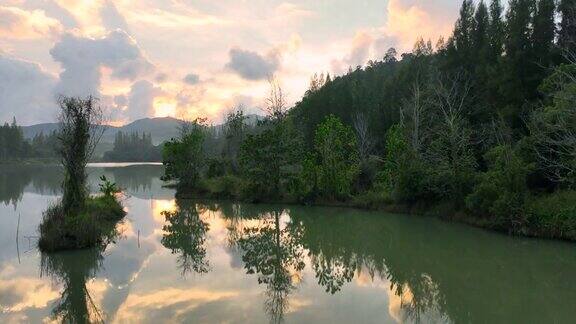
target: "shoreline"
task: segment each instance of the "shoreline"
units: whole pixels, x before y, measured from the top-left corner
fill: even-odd
[[[559,237],[549,233],[536,231],[527,227],[522,228],[516,231],[496,224],[487,219],[472,215],[461,210],[455,210],[451,208],[450,204],[444,204],[440,203],[431,205],[422,203],[410,205],[404,204],[391,204],[381,203],[370,206],[363,205],[353,200],[347,201],[318,201],[311,203],[302,203],[291,199],[249,201],[231,197],[219,197],[212,194],[204,194],[196,192],[183,193],[178,191],[175,184],[168,184],[163,187],[176,189],[175,199],[206,201],[227,201],[237,203],[283,205],[345,208],[368,211],[378,211],[386,213],[403,214],[407,216],[428,217],[433,217],[446,222],[457,223],[513,237],[569,242],[576,243],[576,236],[567,236]]]

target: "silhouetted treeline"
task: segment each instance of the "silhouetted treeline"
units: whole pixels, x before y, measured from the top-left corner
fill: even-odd
[[[11,124],[6,123],[0,127],[0,161],[9,160],[31,158],[54,158],[56,155],[57,133],[53,132],[49,134],[39,133],[31,140],[24,139],[22,128],[19,126],[14,118]]]
[[[156,146],[153,145],[151,134],[142,133],[142,135],[136,132],[129,134],[118,132],[115,137],[113,150],[105,153],[103,158],[105,161],[116,162],[157,162],[161,161],[162,145]]]

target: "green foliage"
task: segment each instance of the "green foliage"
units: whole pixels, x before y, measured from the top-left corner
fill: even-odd
[[[355,136],[351,128],[342,124],[339,118],[333,115],[327,116],[324,122],[317,127],[315,138],[315,151],[318,162],[318,189],[321,195],[329,199],[338,199],[347,198],[350,194],[353,181],[358,172],[358,156]]]
[[[530,116],[528,126],[530,133],[529,139],[533,143],[534,151],[536,155],[539,169],[544,172],[550,181],[564,187],[576,188],[576,82],[574,82],[576,75],[576,64],[562,66],[542,84],[541,88],[548,96],[548,103],[534,110]]]
[[[421,199],[426,199],[427,194],[427,170],[423,160],[414,152],[408,143],[404,134],[404,128],[400,125],[395,125],[389,131],[386,138],[386,153],[382,170],[379,174],[379,179],[376,188],[387,197],[391,197],[398,202],[415,202]]]
[[[200,178],[201,172],[205,164],[205,159],[203,147],[205,136],[205,120],[197,119],[195,121],[183,124],[181,130],[181,134],[179,139],[173,139],[165,144],[163,150],[163,163],[165,166],[165,171],[164,180],[177,180],[180,187],[187,188],[197,188]]]
[[[576,0],[559,0],[559,9],[561,17],[561,21],[559,29],[558,38],[558,44],[561,49],[566,53],[576,53]]]
[[[97,99],[90,96],[86,98],[62,97],[59,100],[60,109],[58,138],[59,142],[58,151],[61,162],[64,168],[64,175],[62,205],[65,212],[73,215],[84,212],[84,204],[87,200],[88,196],[88,190],[86,184],[86,166],[99,140],[103,130],[100,126],[102,121],[102,113],[100,108],[97,104]]]
[[[241,198],[244,191],[244,184],[243,180],[239,177],[231,174],[226,174],[221,176],[208,178],[203,180],[202,189],[211,197],[222,199],[236,199]]]
[[[528,205],[528,217],[527,222],[531,232],[530,234],[554,238],[569,239],[576,240],[576,191],[559,191],[554,193],[537,197],[533,197]]]
[[[215,158],[209,158],[211,159],[207,159],[207,166],[206,177],[211,178],[223,176],[226,172],[226,164],[223,160]]]
[[[226,144],[223,155],[230,165],[233,173],[238,173],[239,169],[238,160],[238,154],[246,133],[247,127],[245,121],[247,117],[245,116],[241,106],[227,114],[224,128]]]
[[[209,228],[209,224],[202,220],[195,204],[187,205],[180,203],[177,211],[163,211],[162,214],[166,220],[166,224],[163,228],[164,234],[161,241],[162,245],[172,251],[172,253],[178,255],[177,261],[183,276],[190,272],[201,273],[207,273],[209,265],[206,256],[206,249],[205,245],[206,239],[206,234]]]
[[[532,170],[532,166],[524,162],[517,152],[508,146],[502,145],[494,148],[486,154],[485,158],[489,164],[488,170],[480,176],[480,181],[475,187],[473,192],[466,199],[466,205],[475,214],[490,218],[495,217],[493,221],[495,225],[510,229],[519,230],[525,225],[526,219],[526,203],[529,196],[529,192],[527,184],[527,178]]]
[[[293,198],[297,201],[305,203],[312,203],[317,197],[319,189],[318,188],[318,167],[315,155],[310,153],[303,157],[301,163],[302,168],[298,176],[293,178],[293,180],[289,185],[289,191],[293,196]]]
[[[279,123],[271,123],[264,126],[264,130],[261,133],[247,136],[241,147],[239,158],[242,175],[247,183],[245,189],[245,197],[254,199],[273,198],[277,198],[280,196],[283,184],[290,181],[294,176],[298,168],[301,147],[298,135],[288,121]]]
[[[121,192],[120,188],[116,185],[117,184],[108,180],[103,174],[100,178],[101,182],[99,185],[99,189],[102,194],[107,197],[111,197],[120,192]]]
[[[100,197],[88,198],[85,204],[85,211],[74,215],[67,214],[62,204],[56,204],[48,208],[43,214],[43,219],[39,228],[40,236],[38,244],[41,250],[47,252],[52,252],[62,250],[79,249],[92,247],[105,246],[116,238],[118,234],[116,231],[116,223],[124,217],[125,213],[122,206],[114,196],[98,196]]]

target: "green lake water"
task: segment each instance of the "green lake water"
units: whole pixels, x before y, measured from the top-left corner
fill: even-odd
[[[126,220],[117,226],[122,235],[103,251],[89,250],[43,255],[36,249],[37,229],[43,210],[60,196],[61,171],[58,167],[38,166],[0,166],[0,323],[29,323],[91,320],[112,323],[410,323],[573,323],[576,319],[576,244],[562,242],[510,237],[433,218],[334,208],[270,205],[254,205],[213,202],[175,201],[173,190],[162,187],[163,167],[158,165],[107,164],[89,166],[89,179],[94,193],[98,177],[103,174],[117,182],[124,190],[123,203],[127,212]]]

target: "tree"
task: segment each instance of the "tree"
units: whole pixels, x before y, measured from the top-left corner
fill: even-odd
[[[164,145],[163,152],[163,164],[166,166],[164,180],[178,180],[181,188],[193,189],[197,188],[203,166],[205,162],[205,158],[203,148],[203,144],[205,137],[206,119],[198,118],[191,122],[183,122],[180,131],[180,137],[177,139],[173,139]]]
[[[474,4],[472,0],[463,0],[460,10],[460,15],[456,23],[452,39],[452,45],[457,54],[457,64],[467,70],[471,70],[472,58],[474,54],[474,28],[476,24],[474,17]]]
[[[505,33],[505,24],[502,18],[503,14],[503,8],[501,4],[500,0],[492,0],[490,7],[490,22],[488,36],[489,34],[490,50],[490,61],[492,64],[496,63],[501,56],[503,52],[504,41]]]
[[[246,134],[246,126],[245,122],[246,118],[244,114],[243,107],[240,106],[227,113],[224,128],[226,142],[225,155],[231,166],[234,173],[239,172],[238,157],[239,150]]]
[[[331,115],[326,118],[324,122],[317,127],[315,139],[315,151],[317,155],[319,165],[318,174],[319,189],[327,199],[337,199],[344,198],[350,194],[352,182],[358,170],[358,156],[356,140],[353,132],[351,128],[343,125],[337,117]]]
[[[242,174],[248,183],[247,191],[251,197],[256,199],[263,198],[276,198],[280,195],[282,187],[282,183],[289,180],[294,175],[301,156],[299,153],[301,149],[300,138],[296,133],[290,122],[284,121],[284,122],[271,125],[264,125],[265,129],[258,134],[248,135],[242,144],[240,149],[239,160]]]
[[[477,7],[476,12],[474,18],[474,25],[472,37],[474,54],[477,59],[477,64],[485,64],[489,54],[490,48],[489,34],[488,33],[490,26],[489,16],[488,9],[485,4],[484,1],[480,1]]]
[[[549,180],[558,185],[574,188],[576,187],[576,64],[560,66],[554,74],[545,81],[541,88],[549,97],[549,103],[533,111],[530,117],[528,126],[538,163],[539,169],[543,171]]]
[[[505,45],[506,55],[502,67],[499,91],[501,100],[499,110],[513,129],[521,129],[523,125],[521,116],[523,108],[527,100],[535,99],[537,96],[536,88],[531,79],[537,67],[537,63],[533,61],[531,54],[532,49],[531,32],[532,18],[535,11],[535,3],[531,0],[510,0],[507,15],[507,25]]]
[[[431,140],[426,152],[426,158],[429,164],[433,166],[432,183],[431,188],[440,198],[449,199],[457,203],[461,202],[466,193],[470,188],[476,164],[471,141],[472,135],[466,116],[471,105],[470,82],[467,76],[463,73],[440,77],[436,80],[433,89],[433,96],[431,104],[436,114],[432,117]]]
[[[267,105],[265,110],[267,114],[266,119],[259,123],[259,133],[247,136],[240,148],[240,165],[242,172],[248,183],[247,191],[253,199],[266,198],[276,198],[281,194],[282,183],[290,180],[297,171],[302,146],[300,137],[293,126],[293,119],[287,119],[287,104],[282,88],[276,80],[270,79],[270,96],[266,99]]]
[[[518,231],[525,225],[526,217],[526,212],[525,208],[529,193],[527,182],[527,178],[531,170],[531,166],[525,162],[513,148],[508,145],[504,144],[493,148],[487,153],[485,158],[489,164],[488,171],[481,175],[479,184],[475,187],[473,192],[466,199],[467,207],[477,214],[483,217],[495,217],[495,223],[504,228],[511,229]]]
[[[561,49],[566,52],[574,54],[576,51],[576,0],[560,0],[559,7],[559,11],[561,16],[561,20],[559,33],[558,38],[558,43]]]
[[[166,223],[163,227],[164,234],[161,241],[162,245],[171,250],[173,254],[178,254],[178,264],[181,270],[183,276],[192,271],[195,273],[204,273],[208,272],[209,265],[206,256],[206,249],[205,245],[206,239],[206,234],[209,229],[209,224],[202,220],[199,213],[196,204],[188,204],[178,201],[178,211],[163,211],[162,214],[166,219]]]
[[[302,228],[287,226],[282,226],[280,218],[283,211],[273,211],[258,216],[260,221],[258,226],[246,227],[240,237],[235,242],[242,252],[242,260],[248,274],[254,274],[258,276],[258,283],[266,285],[265,304],[265,310],[269,315],[271,323],[282,323],[284,315],[288,309],[289,303],[289,296],[296,288],[296,283],[301,281],[301,273],[305,266],[304,258],[305,254],[301,242]]]
[[[62,205],[64,212],[68,215],[74,215],[84,210],[86,200],[88,196],[88,191],[86,185],[86,173],[85,168],[93,152],[103,133],[102,120],[102,113],[96,98],[90,96],[85,99],[72,97],[60,97],[59,102],[61,113],[59,119],[59,145],[58,149],[61,161],[64,168],[64,175]]]
[[[266,100],[266,105],[264,111],[270,121],[275,122],[279,122],[283,121],[286,115],[288,108],[285,95],[281,86],[277,79],[271,78],[269,81],[270,88],[269,95]]]
[[[556,28],[555,21],[555,10],[556,8],[554,0],[538,0],[536,14],[534,15],[532,39],[533,47],[533,59],[538,63],[540,72],[535,77],[536,87],[540,84],[544,76],[547,72],[546,70],[552,62]]]
[[[368,121],[364,113],[359,112],[354,115],[353,124],[356,140],[359,163],[359,175],[360,185],[364,188],[368,187],[372,183],[374,176],[374,169],[371,164],[371,157],[374,152],[374,139],[369,129]]]

